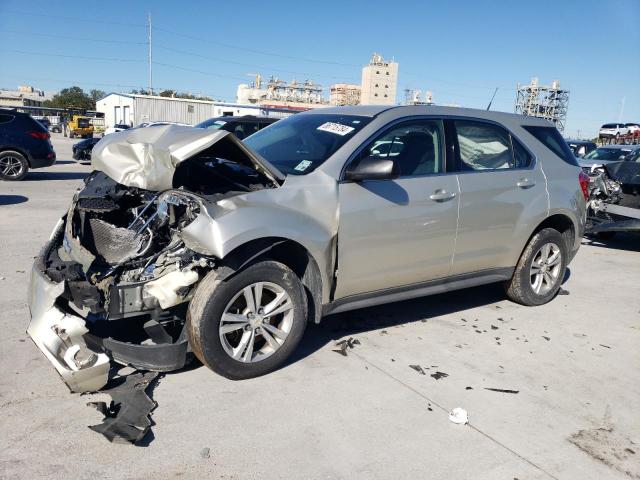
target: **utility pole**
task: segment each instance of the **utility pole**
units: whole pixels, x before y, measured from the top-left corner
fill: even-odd
[[[153,79],[152,74],[152,24],[151,15],[149,11],[147,20],[148,22],[148,62],[149,78],[148,87],[149,95],[153,95],[153,91],[152,82]]]
[[[621,100],[621,104],[619,113],[618,122],[622,122],[623,115],[624,111],[625,101],[625,97],[623,96]]]

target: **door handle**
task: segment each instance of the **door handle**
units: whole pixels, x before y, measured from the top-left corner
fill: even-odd
[[[448,192],[445,190],[436,190],[434,193],[429,196],[430,199],[434,201],[441,202],[447,201],[453,199],[456,195],[456,193],[452,192]]]
[[[516,185],[520,188],[525,189],[535,186],[535,182],[525,177],[519,179]]]

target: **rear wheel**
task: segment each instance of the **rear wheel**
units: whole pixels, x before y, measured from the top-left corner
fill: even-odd
[[[522,254],[512,278],[506,285],[506,292],[510,299],[518,303],[529,306],[541,305],[550,301],[556,294],[560,287],[566,271],[567,247],[562,235],[556,230],[551,228],[546,228],[533,235]]]
[[[266,374],[280,367],[295,349],[301,340],[307,323],[306,298],[302,284],[293,271],[283,264],[275,261],[262,261],[251,266],[226,280],[220,280],[215,271],[206,276],[199,285],[189,306],[187,321],[189,340],[195,354],[201,362],[214,371],[230,379],[246,379]]]
[[[11,151],[0,152],[0,179],[8,181],[18,181],[24,179],[28,172],[29,165],[25,157],[18,152]]]

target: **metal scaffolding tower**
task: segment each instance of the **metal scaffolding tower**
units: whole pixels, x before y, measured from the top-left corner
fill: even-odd
[[[560,82],[557,80],[552,81],[551,86],[539,85],[538,78],[534,77],[529,85],[523,85],[517,84],[517,92],[515,106],[515,113],[530,116],[544,118],[553,122],[560,131],[564,131],[569,99],[569,90],[560,89]]]

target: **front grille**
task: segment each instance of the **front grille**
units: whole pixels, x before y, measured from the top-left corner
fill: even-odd
[[[143,240],[142,236],[136,237],[136,233],[132,230],[126,228],[116,227],[108,223],[96,218],[89,218],[89,231],[86,240],[90,242],[95,254],[103,258],[108,264],[113,265],[133,257],[141,250]]]

